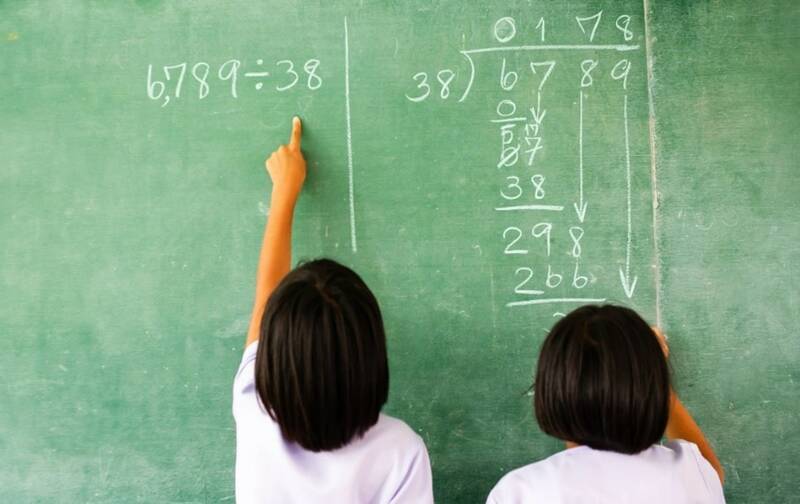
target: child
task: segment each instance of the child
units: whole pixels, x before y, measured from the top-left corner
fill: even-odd
[[[291,250],[291,228],[294,206],[305,179],[306,164],[300,149],[301,123],[295,117],[290,144],[275,151],[265,163],[273,184],[270,207],[257,274],[255,302],[243,357],[233,385],[233,412],[236,422],[236,499],[237,503],[429,503],[433,501],[430,463],[423,440],[400,420],[379,413],[387,399],[389,378],[383,322],[376,298],[354,271],[327,259],[307,263],[290,272]]]
[[[541,347],[534,385],[534,408],[537,421],[544,432],[566,442],[567,449],[543,460],[512,471],[499,481],[488,497],[487,504],[530,503],[725,503],[722,489],[723,471],[711,447],[692,418],[671,389],[667,360],[668,348],[660,332],[652,330],[633,310],[614,306],[584,306],[573,311],[554,326]],[[664,434],[670,442],[658,444]]]

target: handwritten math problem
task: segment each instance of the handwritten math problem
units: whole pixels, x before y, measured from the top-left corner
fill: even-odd
[[[533,16],[520,21],[508,15],[487,24],[490,43],[466,45],[453,54],[452,64],[432,69],[412,66],[407,81],[398,83],[402,95],[393,97],[407,108],[438,106],[465,107],[467,101],[489,102],[480,136],[493,139],[493,152],[486,153],[486,170],[491,174],[487,186],[495,232],[494,250],[504,271],[500,273],[502,305],[509,308],[525,306],[577,304],[634,297],[639,279],[631,257],[636,246],[634,235],[629,96],[644,97],[646,61],[641,34],[630,15],[599,11],[577,16],[554,29],[549,18]],[[161,108],[182,100],[203,100],[214,93],[234,99],[245,93],[281,94],[294,89],[313,94],[331,78],[344,78],[343,106],[347,155],[350,241],[352,253],[358,252],[353,159],[349,25],[345,16],[342,33],[343,69],[338,62],[329,69],[318,58],[228,60],[211,63],[204,61],[181,61],[166,65],[149,64],[146,69],[146,98]],[[601,157],[606,157],[604,179],[610,180],[602,195],[596,189]],[[608,201],[612,192],[620,207],[610,219]],[[607,239],[609,229],[621,230],[612,241]]]
[[[298,86],[302,86],[313,92],[323,86],[323,79],[319,72],[320,60],[311,58],[302,63],[288,59],[284,59],[269,63],[262,59],[257,59],[253,70],[242,70],[243,62],[237,59],[231,59],[213,67],[207,62],[198,62],[190,65],[186,62],[158,67],[148,64],[146,86],[147,97],[165,107],[172,101],[191,96],[199,100],[207,98],[212,91],[211,85],[220,86],[223,92],[234,98],[238,98],[243,79],[257,91],[271,89],[278,93],[288,91]]]
[[[561,43],[565,34],[550,34],[547,18],[539,17],[524,23],[530,28],[526,43],[521,43],[517,21],[511,17],[500,18],[492,26],[493,45],[459,51],[463,64],[431,71],[423,70],[411,75],[405,98],[416,105],[439,99],[456,105],[467,101],[479,80],[481,100],[491,93],[484,83],[493,82],[497,97],[486,123],[486,134],[495,135],[498,147],[492,165],[487,167],[496,178],[493,209],[498,221],[496,251],[511,262],[505,274],[503,304],[509,308],[534,305],[603,302],[609,297],[634,297],[638,279],[631,266],[632,241],[631,152],[629,129],[629,89],[644,69],[644,56],[628,14],[611,17],[600,11],[583,16],[576,16],[570,43]],[[622,161],[616,187],[625,206],[623,215],[625,234],[618,238],[625,253],[615,258],[614,278],[609,278],[608,268],[598,268],[596,252],[586,239],[593,235],[591,193],[585,182],[586,171],[592,167],[584,148],[595,131],[587,114],[587,105],[597,97],[610,102],[615,129],[621,133],[611,148]],[[552,162],[568,153],[547,151],[564,147],[564,138],[554,139],[550,109],[556,96],[562,94],[569,88],[574,113],[570,120],[574,146],[575,166],[566,172]],[[617,39],[611,43],[598,43],[597,34],[603,23],[611,24]],[[560,37],[559,43],[549,43],[556,36]]]

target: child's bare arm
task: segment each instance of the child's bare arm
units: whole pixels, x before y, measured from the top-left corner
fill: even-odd
[[[670,414],[666,430],[666,437],[669,439],[680,439],[692,442],[697,445],[703,457],[710,463],[717,473],[721,481],[724,485],[724,470],[713,449],[701,430],[688,411],[679,399],[677,395],[673,392],[671,396]]]
[[[299,118],[294,117],[290,144],[281,146],[266,160],[266,166],[273,184],[269,212],[263,239],[257,272],[255,300],[246,341],[246,346],[259,339],[260,325],[266,302],[273,290],[290,270],[291,264],[291,236],[294,208],[306,175],[306,163],[300,149],[302,128]]]
[[[701,430],[688,411],[679,399],[676,393],[672,390],[671,394],[669,418],[665,434],[668,439],[680,439],[692,442],[697,445],[702,455],[712,466],[718,474],[720,480],[724,485],[724,470],[713,449]],[[669,349],[663,334],[658,328],[653,328],[658,338],[666,357],[669,357]]]

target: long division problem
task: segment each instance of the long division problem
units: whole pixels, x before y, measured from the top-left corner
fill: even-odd
[[[439,100],[459,106],[478,90],[482,101],[496,92],[483,134],[496,138],[497,152],[487,170],[496,178],[493,208],[498,224],[495,250],[504,257],[502,303],[509,308],[533,305],[602,302],[609,298],[634,297],[638,279],[631,262],[633,236],[631,147],[629,129],[629,89],[644,70],[644,50],[640,47],[629,14],[610,16],[601,11],[575,17],[571,32],[551,33],[547,18],[535,17],[520,24],[512,17],[498,18],[491,26],[492,43],[486,47],[461,49],[461,63],[448,68],[423,69],[410,75],[404,98],[417,105]],[[607,214],[593,218],[593,194],[587,184],[587,171],[596,166],[599,153],[588,159],[584,148],[592,137],[601,137],[607,148],[603,155],[616,160],[613,185],[601,195],[606,202],[612,195],[624,208],[613,216],[623,231],[606,251],[618,249],[611,274],[592,244],[602,240],[600,227],[610,228]],[[613,123],[613,128],[593,129],[588,104],[602,100],[604,123]],[[553,128],[553,116],[547,113],[556,105],[562,114]],[[520,42],[523,23],[527,31],[524,42]],[[597,36],[602,29],[604,44]],[[567,36],[570,43],[561,43]]]
[[[643,184],[634,184],[631,132],[642,147],[642,116],[632,130],[629,118],[646,91],[646,52],[640,41],[644,35],[630,14],[595,11],[552,22],[548,17],[502,17],[485,24],[489,41],[466,45],[452,53],[452,63],[431,68],[408,66],[406,81],[392,81],[403,90],[391,96],[408,108],[486,106],[479,121],[471,120],[470,124],[481,124],[480,137],[491,139],[491,149],[481,148],[481,184],[485,184],[493,234],[492,285],[506,308],[552,304],[557,311],[565,305],[634,297],[640,280],[633,254],[651,244],[643,232],[634,229],[649,209],[642,205]],[[173,108],[183,102],[221,95],[234,100],[244,95],[287,96],[291,90],[314,94],[332,79],[340,80],[342,113],[345,133],[350,241],[351,251],[357,252],[350,80],[358,86],[358,76],[350,76],[350,29],[346,18],[342,20],[341,59],[332,64],[330,54],[288,58],[231,59],[216,61],[171,61],[142,68],[143,97],[157,107]]]

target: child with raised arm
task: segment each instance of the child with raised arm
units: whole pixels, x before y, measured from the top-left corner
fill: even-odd
[[[722,467],[702,432],[672,390],[667,360],[668,348],[662,334],[653,329],[632,310],[615,306],[583,306],[557,322],[542,345],[533,387],[535,416],[543,432],[565,441],[567,449],[538,462],[517,469],[504,476],[489,494],[487,504],[546,503],[645,503],[649,504],[724,503]],[[663,435],[669,442],[659,444]]]
[[[295,117],[290,143],[274,152],[265,163],[273,184],[271,202],[257,273],[255,301],[244,353],[233,387],[233,412],[236,422],[236,500],[238,504],[263,503],[404,503],[423,504],[433,502],[430,463],[424,441],[403,422],[380,412],[388,397],[389,376],[384,329],[378,302],[357,273],[331,260],[310,261],[290,271],[292,221],[294,208],[306,175],[306,164],[301,149],[301,123]]]

